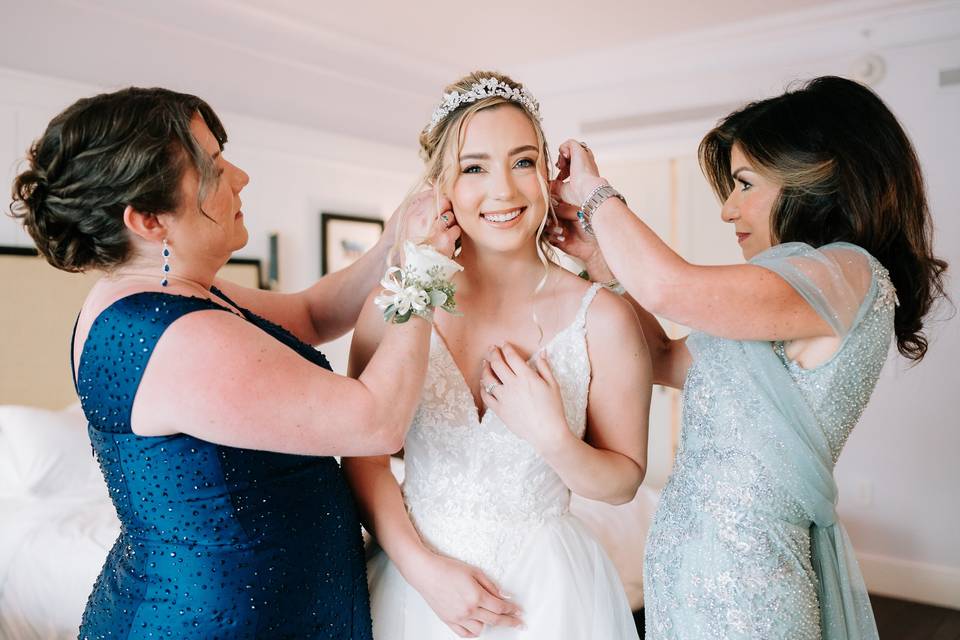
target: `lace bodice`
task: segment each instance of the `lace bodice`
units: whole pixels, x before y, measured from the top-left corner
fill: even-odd
[[[571,492],[529,443],[513,434],[496,414],[488,410],[479,418],[471,392],[440,334],[432,333],[429,362],[422,398],[405,443],[405,475],[403,493],[410,517],[425,543],[436,551],[478,567],[495,579],[501,577],[520,552],[527,535],[549,518],[567,513]],[[567,423],[575,434],[582,439],[586,426],[586,411],[590,374],[585,331],[586,310],[600,287],[594,284],[586,293],[573,322],[542,347],[561,389]]]

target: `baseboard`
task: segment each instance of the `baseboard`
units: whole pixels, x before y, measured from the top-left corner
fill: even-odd
[[[960,609],[960,569],[910,561],[884,556],[858,552],[857,557],[868,590],[872,593],[956,609]]]

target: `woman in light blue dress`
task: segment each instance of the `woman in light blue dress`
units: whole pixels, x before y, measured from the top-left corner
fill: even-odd
[[[921,330],[924,316],[943,291],[944,262],[932,255],[932,230],[919,165],[905,132],[881,100],[867,88],[848,80],[824,76],[783,95],[749,105],[725,118],[700,144],[701,167],[723,203],[722,218],[733,225],[748,265],[705,267],[687,263],[658,238],[601,177],[588,147],[570,140],[561,149],[561,175],[554,188],[563,222],[554,235],[557,246],[585,260],[590,277],[601,282],[619,279],[643,320],[657,383],[683,389],[683,425],[674,470],[665,488],[649,534],[645,563],[646,632],[649,639],[791,639],[877,638],[877,632],[864,584],[845,533],[836,518],[833,467],[846,440],[868,401],[893,339],[904,357],[921,360],[928,346]],[[685,340],[669,340],[651,313],[693,328]]]

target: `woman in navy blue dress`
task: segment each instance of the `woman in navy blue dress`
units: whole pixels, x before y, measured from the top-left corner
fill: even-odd
[[[30,168],[15,179],[13,208],[50,264],[67,271],[100,270],[105,274],[90,292],[77,322],[72,353],[77,390],[89,423],[89,435],[123,527],[94,586],[80,627],[81,638],[371,638],[370,619],[360,528],[351,495],[333,455],[376,455],[395,451],[401,446],[425,377],[430,329],[423,317],[387,326],[388,337],[358,381],[333,374],[324,356],[312,347],[350,330],[369,291],[375,286],[397,231],[393,222],[380,245],[357,263],[298,294],[275,294],[214,282],[217,271],[247,240],[239,196],[249,177],[222,155],[226,134],[214,111],[198,98],[161,89],[128,89],[79,101],[55,118],[29,152]],[[459,231],[448,211],[440,214],[444,224],[430,225],[436,213],[432,196],[416,198],[394,218],[408,217],[412,230],[438,227],[432,243],[448,256]]]

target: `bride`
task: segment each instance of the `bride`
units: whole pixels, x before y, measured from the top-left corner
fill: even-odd
[[[585,497],[616,504],[631,501],[644,476],[651,381],[650,360],[636,316],[623,300],[547,261],[544,228],[549,211],[548,156],[536,102],[521,85],[500,74],[476,71],[450,86],[420,140],[427,183],[439,186],[441,218],[462,228],[461,272],[455,277],[458,315],[439,314],[434,320],[427,377],[422,397],[405,443],[405,478],[402,488],[391,473],[387,456],[344,459],[344,468],[352,484],[364,522],[383,550],[367,564],[374,632],[377,640],[427,640],[458,637],[487,637],[614,640],[638,637],[618,573],[597,541],[568,510],[571,490]],[[350,359],[350,375],[360,375],[384,332],[381,313],[371,295],[356,328]]]

